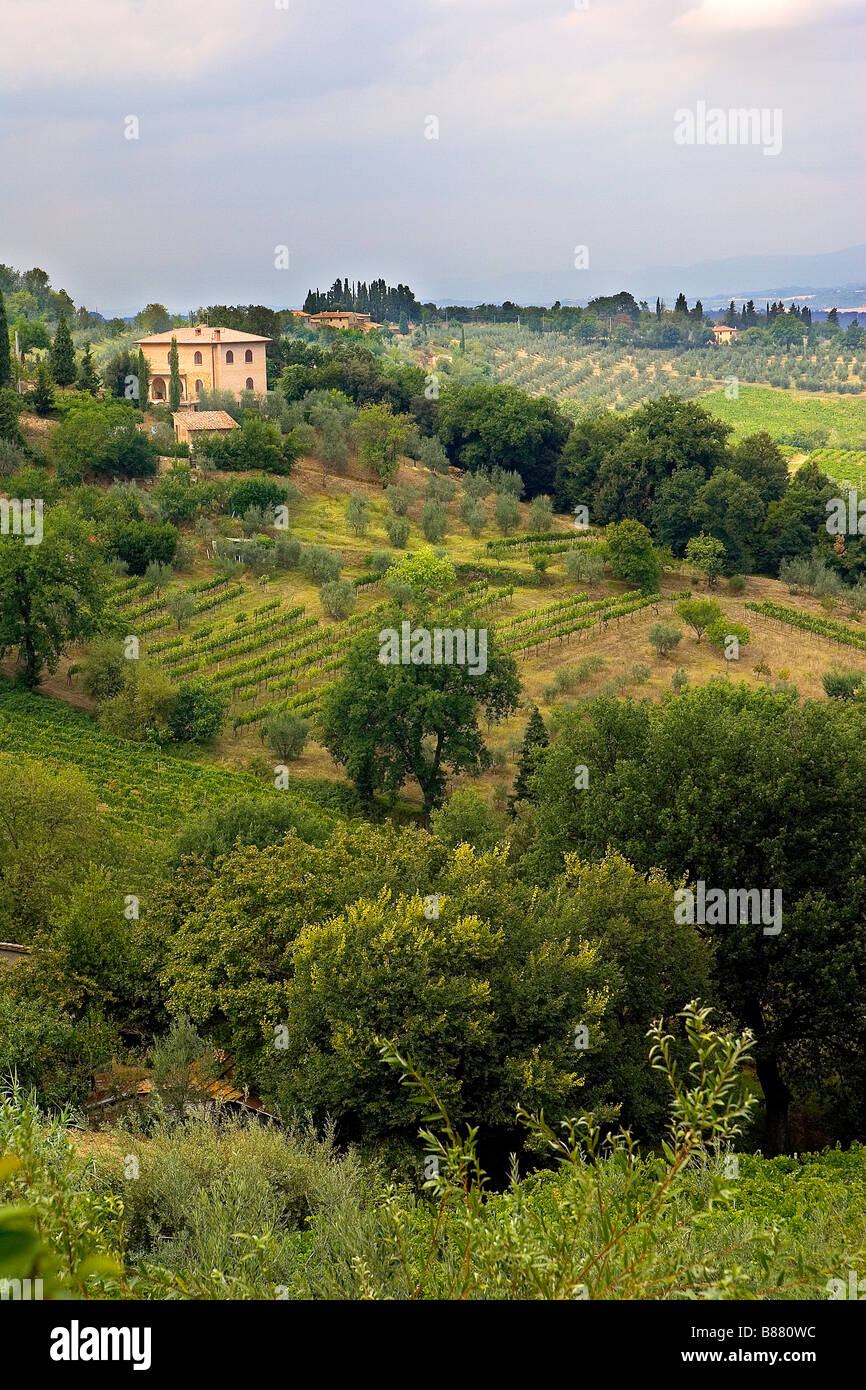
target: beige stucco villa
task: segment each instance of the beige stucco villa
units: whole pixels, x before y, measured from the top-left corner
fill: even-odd
[[[151,402],[169,401],[169,360],[172,338],[177,340],[181,394],[181,400],[189,404],[197,403],[201,390],[229,389],[237,398],[244,389],[264,393],[267,388],[265,349],[270,339],[233,329],[196,325],[172,330],[137,340],[150,368],[149,398]]]

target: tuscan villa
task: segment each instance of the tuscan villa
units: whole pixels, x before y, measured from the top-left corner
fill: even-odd
[[[717,324],[712,327],[716,345],[727,344],[736,339],[738,332],[736,327],[724,324]]]
[[[149,398],[150,402],[166,402],[169,398],[169,357],[173,337],[177,342],[181,396],[181,400],[190,405],[196,404],[202,390],[224,389],[232,391],[237,398],[244,389],[264,393],[267,388],[265,349],[270,339],[237,330],[203,325],[175,329],[136,340],[150,367]]]
[[[339,329],[347,329],[368,332],[381,326],[376,323],[372,322],[369,314],[350,311],[335,311],[326,311],[316,315],[306,316],[309,327],[316,329],[322,326]]]

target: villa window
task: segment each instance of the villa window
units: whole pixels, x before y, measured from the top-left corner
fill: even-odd
[[[194,355],[194,365],[202,365],[202,355],[200,351],[196,351]]]
[[[254,390],[254,383],[252,378],[248,377],[246,380],[245,389],[250,390]]]
[[[253,363],[253,353],[251,349],[247,349],[245,355],[245,363]]]
[[[203,388],[203,384],[201,380],[197,379],[195,383],[195,389],[196,393],[201,392]]]
[[[227,350],[225,360],[227,364],[233,364],[234,360],[233,351],[231,350]]]

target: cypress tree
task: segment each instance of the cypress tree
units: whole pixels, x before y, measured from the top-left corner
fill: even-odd
[[[12,379],[11,357],[7,319],[2,291],[0,294],[0,388],[7,385]]]
[[[50,351],[50,363],[53,379],[60,386],[71,386],[76,378],[75,355],[71,334],[65,315],[62,311],[59,317],[57,329]]]
[[[92,357],[91,344],[86,343],[77,385],[80,391],[86,391],[95,396],[99,393],[99,379],[94,367]]]
[[[509,798],[509,811],[514,814],[515,803],[519,800],[533,800],[534,796],[530,780],[536,769],[540,751],[549,744],[549,737],[545,725],[537,707],[533,705],[529,720],[526,727],[512,794]]]
[[[35,389],[29,398],[37,414],[41,416],[48,416],[54,405],[54,399],[53,384],[47,362],[43,358],[37,365]]]
[[[170,409],[174,412],[179,409],[181,394],[178,351],[176,338],[172,336],[169,358],[170,375],[169,390],[169,401]]]
[[[144,409],[147,404],[149,391],[150,371],[149,365],[142,349],[139,349],[137,366],[138,386],[139,395],[138,400],[139,408]]]

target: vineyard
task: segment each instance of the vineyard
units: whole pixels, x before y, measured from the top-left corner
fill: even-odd
[[[748,602],[744,606],[749,610],[778,624],[795,628],[866,653],[866,631],[852,627],[836,620],[798,610],[768,600],[760,603]]]
[[[122,836],[128,852],[130,868],[146,879],[161,848],[178,830],[185,820],[210,807],[226,805],[251,794],[282,796],[252,775],[203,766],[173,746],[163,747],[116,738],[102,732],[87,715],[57,701],[28,694],[0,680],[0,751],[16,760],[35,759],[54,767],[76,767],[86,776],[96,792],[109,825]]]

